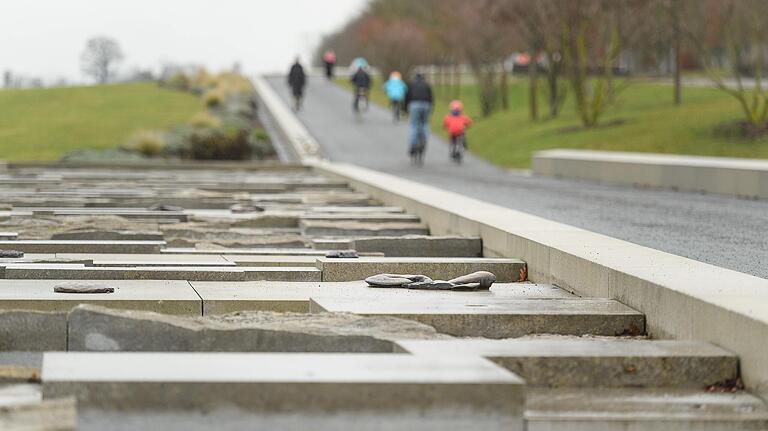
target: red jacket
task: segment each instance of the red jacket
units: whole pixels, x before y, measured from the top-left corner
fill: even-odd
[[[472,120],[467,116],[463,114],[455,115],[451,113],[447,114],[443,121],[443,127],[448,131],[451,136],[458,136],[464,134],[466,128],[472,124]]]

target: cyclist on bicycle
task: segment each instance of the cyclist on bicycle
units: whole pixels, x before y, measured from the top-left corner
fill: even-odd
[[[351,76],[351,81],[354,87],[354,95],[353,108],[355,112],[360,112],[360,103],[361,99],[365,99],[365,106],[367,109],[369,91],[372,84],[372,80],[371,76],[363,65],[359,63],[355,73]]]
[[[463,105],[461,101],[455,100],[449,104],[450,112],[444,117],[443,126],[448,132],[450,136],[451,149],[450,153],[453,160],[457,162],[461,161],[463,151],[466,147],[465,130],[472,125],[472,119],[463,113]]]
[[[432,88],[427,82],[423,74],[417,73],[414,79],[407,89],[405,101],[406,112],[410,115],[410,122],[411,130],[409,146],[409,154],[416,159],[418,164],[422,164],[422,157],[427,143],[429,128],[429,119],[432,109],[433,99]]]
[[[392,107],[395,122],[398,122],[400,118],[400,113],[403,108],[403,104],[407,90],[407,86],[402,79],[402,75],[397,71],[393,71],[384,85],[384,89],[390,101],[391,109]]]

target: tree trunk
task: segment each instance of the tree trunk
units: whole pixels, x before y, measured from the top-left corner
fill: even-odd
[[[501,63],[500,80],[501,103],[503,111],[507,111],[509,107],[508,93],[508,76],[504,62]]]
[[[531,121],[538,121],[539,117],[538,108],[538,69],[537,58],[538,52],[532,48],[530,56],[529,70],[529,115]]]
[[[673,48],[674,54],[673,59],[674,91],[673,100],[675,105],[680,105],[682,102],[682,90],[681,67],[681,34],[679,10],[680,4],[680,0],[672,0],[670,13],[671,13],[672,26]]]

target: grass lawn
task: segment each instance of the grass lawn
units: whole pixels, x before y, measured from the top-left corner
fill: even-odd
[[[0,90],[0,160],[23,161],[40,161],[55,160],[71,150],[84,149],[101,149],[115,147],[125,142],[132,133],[139,129],[161,129],[185,122],[194,114],[204,108],[199,98],[187,93],[159,88],[156,83],[132,83],[125,84],[85,87],[7,90]]]
[[[468,133],[469,148],[472,153],[505,167],[524,168],[529,166],[532,153],[541,149],[564,148],[666,153],[754,158],[768,158],[768,139],[749,141],[714,137],[712,131],[716,124],[741,118],[739,108],[735,99],[718,90],[707,88],[683,88],[683,106],[675,107],[672,103],[672,86],[645,82],[633,82],[619,94],[614,105],[609,108],[602,121],[605,125],[620,119],[623,124],[584,129],[580,128],[571,97],[566,100],[562,115],[556,119],[531,122],[528,117],[528,88],[526,80],[515,80],[510,83],[509,93],[510,109],[506,112],[498,112],[487,118],[481,118],[476,86],[468,85],[461,87],[461,99],[465,105],[466,113],[475,120],[475,125]],[[432,119],[433,130],[441,130],[441,122],[448,109],[450,99],[448,90],[436,86],[437,107]],[[372,101],[387,106],[379,78],[372,96]],[[539,101],[541,113],[548,112],[544,94]],[[340,83],[348,87],[346,80]]]

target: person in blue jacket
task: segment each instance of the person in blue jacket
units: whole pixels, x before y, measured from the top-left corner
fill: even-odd
[[[393,71],[384,85],[384,89],[390,101],[391,107],[393,111],[394,121],[398,122],[400,118],[400,113],[403,108],[403,105],[408,88],[402,77],[401,73],[397,71]]]

